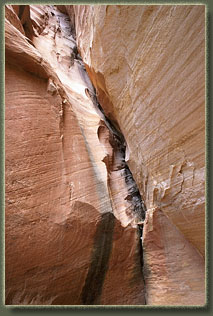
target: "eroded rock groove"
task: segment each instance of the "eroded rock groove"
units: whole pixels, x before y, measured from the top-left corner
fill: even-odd
[[[104,282],[105,276],[108,269],[109,258],[110,256],[113,238],[114,220],[115,219],[112,213],[108,212],[109,213],[102,214],[101,219],[96,229],[90,264],[89,268],[83,289],[81,295],[82,303],[88,305],[95,304],[99,304],[99,299],[101,296],[102,289]]]
[[[95,92],[96,91],[92,92],[88,89],[86,89],[86,93],[92,100],[94,105],[102,120],[98,131],[98,135],[101,142],[101,134],[104,133],[104,129],[108,129],[108,140],[110,145],[112,146],[112,150],[111,154],[106,155],[103,161],[106,166],[108,174],[108,189],[110,194],[111,187],[110,174],[117,171],[121,171],[121,176],[124,178],[127,189],[127,193],[124,199],[130,204],[130,208],[127,211],[127,215],[131,217],[132,216],[136,218],[137,227],[139,238],[139,251],[140,257],[141,271],[144,287],[145,292],[144,264],[143,251],[143,226],[145,218],[146,212],[146,207],[144,202],[140,194],[139,190],[131,172],[125,160],[126,147],[126,143],[125,139],[123,135],[113,124],[106,116],[103,109],[97,99]],[[144,297],[145,303],[146,305],[146,297]]]
[[[110,119],[106,116],[97,96],[96,91],[90,80],[83,61],[77,46],[75,38],[75,31],[72,27],[69,29],[68,24],[70,21],[69,17],[64,14],[66,23],[58,22],[57,32],[62,31],[66,24],[66,36],[72,34],[72,43],[70,52],[71,66],[77,61],[82,73],[86,73],[83,79],[87,87],[84,92],[92,102],[95,109],[100,118],[100,124],[97,132],[100,142],[102,142],[102,133],[107,134],[109,144],[112,150],[102,159],[106,166],[108,177],[107,182],[109,194],[112,200],[112,209],[115,216],[109,212],[101,215],[101,220],[97,226],[92,250],[90,263],[86,278],[81,295],[82,304],[99,304],[99,300],[101,296],[102,289],[108,267],[113,239],[114,223],[116,216],[120,221],[120,216],[116,212],[121,199],[125,202],[123,211],[129,220],[128,224],[133,222],[133,226],[142,233],[141,227],[145,218],[146,207],[135,182],[132,174],[125,160],[127,143],[120,129],[116,128]],[[114,186],[117,176],[122,182],[121,194],[118,198],[118,203],[113,203],[117,198],[114,194]],[[139,240],[139,254],[143,256],[143,251],[141,251],[142,243],[141,237]],[[144,282],[143,269],[141,264],[142,278]],[[140,257],[140,260],[143,264],[143,258]],[[84,132],[81,127],[82,134]]]
[[[145,204],[140,194],[139,190],[131,172],[125,160],[126,150],[127,145],[125,139],[123,135],[114,125],[105,114],[103,109],[97,99],[96,93],[92,92],[88,89],[86,89],[86,94],[92,99],[93,103],[97,110],[102,120],[102,124],[99,128],[98,133],[100,139],[101,130],[107,128],[109,131],[109,142],[113,149],[112,158],[109,154],[102,160],[105,162],[108,173],[115,171],[121,170],[126,184],[128,193],[125,198],[133,207],[131,209],[136,216],[141,222],[138,224],[142,224],[145,218],[146,208]]]

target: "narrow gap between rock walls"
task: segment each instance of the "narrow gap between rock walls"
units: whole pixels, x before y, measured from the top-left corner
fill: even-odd
[[[111,145],[115,145],[114,146],[115,151],[119,151],[121,159],[120,168],[124,169],[124,175],[127,188],[129,194],[125,197],[132,203],[133,207],[133,211],[139,220],[137,227],[138,234],[139,238],[139,246],[140,262],[144,287],[145,289],[144,269],[143,246],[143,227],[145,219],[146,211],[146,207],[144,202],[140,194],[139,190],[131,172],[125,160],[125,156],[127,144],[123,135],[113,124],[105,114],[103,109],[98,101],[95,89],[93,86],[94,92],[93,92],[87,88],[85,92],[92,100],[97,109],[97,111],[100,115],[100,117],[104,122],[110,133],[112,138]],[[145,298],[145,305],[146,303],[146,296]]]
[[[141,272],[144,285],[144,289],[146,293],[146,289],[144,277],[144,272],[143,243],[142,239],[143,237],[143,225],[145,218],[146,211],[146,207],[142,197],[141,196],[139,190],[127,163],[125,159],[127,144],[123,134],[120,130],[118,130],[109,118],[105,114],[103,109],[98,100],[95,88],[91,83],[90,89],[88,86],[85,90],[86,95],[90,98],[101,120],[104,122],[105,128],[107,128],[109,132],[110,144],[112,146],[115,157],[116,163],[112,166],[110,166],[112,171],[116,171],[120,170],[125,183],[127,193],[124,198],[130,206],[129,210],[131,217],[137,218],[136,225],[137,223],[138,243],[138,248],[140,259]],[[81,68],[86,71],[84,64],[77,46],[75,32],[72,26],[71,31],[73,38],[73,42],[74,46],[71,48],[70,57],[72,61],[76,60]],[[145,305],[146,303],[146,295],[144,295],[145,299]],[[69,19],[68,14],[66,19]],[[88,287],[90,282],[88,280]]]
[[[105,114],[103,109],[98,100],[95,88],[91,83],[92,88],[93,86],[93,91],[87,87],[85,90],[86,95],[90,98],[98,113],[101,120],[104,121],[105,125],[108,129],[112,140],[111,144],[114,148],[114,149],[120,157],[120,166],[116,166],[124,171],[124,176],[128,194],[126,198],[133,206],[131,209],[135,216],[139,219],[138,221],[137,228],[139,244],[138,243],[139,250],[140,262],[142,277],[144,284],[144,290],[145,288],[144,269],[143,246],[143,224],[145,219],[146,211],[146,207],[144,202],[140,194],[139,190],[127,163],[125,160],[126,149],[127,145],[126,141],[121,131],[117,129],[111,121]],[[86,71],[83,60],[77,46],[76,39],[76,31],[72,26],[72,33],[75,44],[71,52],[71,58],[77,60],[82,68]],[[146,296],[145,298],[145,305],[146,303]],[[88,77],[89,79],[89,75],[87,72]]]

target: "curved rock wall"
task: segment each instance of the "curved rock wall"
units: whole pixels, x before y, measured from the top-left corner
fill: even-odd
[[[205,130],[205,11],[203,5],[165,6],[123,6],[111,5],[67,6],[33,5],[29,6],[7,5],[6,10],[5,34],[6,70],[5,92],[6,108],[5,126],[6,140],[6,166],[5,255],[6,305],[95,305],[203,305],[205,301],[205,266],[204,261],[205,239],[205,177],[204,140]],[[129,201],[133,200],[122,170],[127,162],[147,209],[144,225],[139,230],[136,226],[141,221],[133,215]],[[96,90],[99,106],[99,111],[87,91],[94,93],[93,84]],[[123,135],[122,149],[114,134]]]
[[[32,41],[27,37],[21,21],[18,17],[19,7],[7,6],[6,11],[5,34],[6,58],[6,78],[5,87],[6,109],[5,125],[6,141],[6,180],[5,240],[6,244],[5,263],[5,277],[6,287],[5,296],[7,305],[43,305],[144,304],[144,287],[141,269],[139,247],[139,237],[137,231],[129,225],[124,226],[114,217],[107,186],[107,173],[103,160],[105,153],[98,139],[98,131],[100,118],[85,93],[85,88],[91,88],[91,84],[82,66],[82,62],[77,56],[68,16],[53,6],[31,6],[20,11],[31,13],[26,20],[31,21],[33,28]]]
[[[191,250],[184,254],[182,260],[193,252],[196,259],[184,268],[184,283],[181,283],[181,263],[174,258],[166,261],[165,272],[159,270],[157,274],[150,268],[149,282],[159,283],[157,288],[148,291],[148,304],[202,304],[204,300],[204,279],[205,231],[205,5],[143,5],[139,6],[113,5],[74,6],[77,44],[91,79],[96,89],[99,101],[109,119],[121,130],[126,140],[128,149],[128,163],[147,208],[147,222],[152,220],[153,212],[157,211],[157,217],[163,218],[165,234],[177,229],[176,239],[161,240],[163,249],[167,252],[171,248],[178,253],[179,242],[184,248],[185,242]],[[154,255],[152,248],[148,247],[150,238],[157,248],[159,234],[149,234],[145,224],[144,233],[144,244],[146,266],[158,265],[159,258]],[[170,284],[167,288],[161,281],[162,276],[175,283],[180,279],[179,288],[188,289],[194,298],[190,299],[190,295],[183,298],[186,293]],[[158,231],[160,224],[153,221],[153,231]],[[172,265],[178,265],[177,271],[172,269]],[[172,294],[168,296],[169,287]],[[169,275],[168,270],[173,271]]]

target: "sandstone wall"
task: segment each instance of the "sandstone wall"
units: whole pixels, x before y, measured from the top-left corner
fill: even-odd
[[[5,273],[7,305],[82,305],[102,304],[107,305],[201,305],[205,303],[205,267],[204,262],[205,240],[205,154],[205,57],[204,6],[119,6],[115,5],[63,6],[37,5],[26,6],[8,5],[6,9],[5,36],[6,75],[5,88],[6,113],[5,122],[6,146]],[[136,219],[129,210],[128,191],[122,171],[121,157],[111,141],[112,137],[95,105],[85,91],[93,89],[90,78],[96,89],[99,101],[110,121],[124,135],[126,143],[126,160],[132,173],[147,207],[147,212],[141,241]],[[76,49],[75,35],[78,48],[86,67],[87,73]]]
[[[145,223],[143,244],[146,267],[149,271],[147,275],[147,295],[148,304],[172,305],[203,304],[205,300],[204,295],[205,216],[205,5],[174,5],[170,6],[148,5],[135,6],[115,5],[74,6],[77,44],[91,79],[97,91],[98,99],[106,114],[122,132],[126,140],[128,149],[127,160],[147,207],[147,222],[152,222],[152,235]],[[164,249],[165,269],[161,269],[160,259],[155,249],[160,241],[160,248]],[[179,260],[170,254],[179,253],[179,247],[186,247]],[[162,220],[153,221],[153,214]],[[163,229],[161,242],[160,238],[159,229]],[[152,265],[158,268],[152,270]],[[174,231],[175,238],[171,238]]]
[[[7,6],[5,28],[6,71],[5,92],[6,110],[5,125],[6,147],[6,162],[5,257],[5,296],[7,305],[43,305],[140,304],[144,305],[144,287],[141,269],[139,249],[139,237],[137,231],[130,226],[125,227],[114,217],[107,188],[107,173],[103,162],[104,152],[97,135],[100,119],[84,92],[90,83],[84,71],[80,68],[79,61],[73,58],[74,41],[67,27],[67,17],[51,6],[31,6],[25,9],[27,20],[33,29],[32,40],[27,37],[26,30],[18,16],[19,7]]]

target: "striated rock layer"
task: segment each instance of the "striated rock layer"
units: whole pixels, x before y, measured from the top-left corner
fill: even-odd
[[[145,304],[144,286],[141,265],[138,231],[131,224],[132,218],[122,219],[114,216],[107,184],[107,171],[104,162],[105,150],[98,137],[98,129],[102,122],[92,102],[85,93],[85,89],[93,89],[77,51],[70,21],[64,10],[59,10],[53,6],[6,6],[5,37],[6,63],[5,68],[6,74],[5,89],[6,111],[5,123],[6,143],[6,180],[5,245],[5,296],[7,305],[54,305],[131,304],[141,305]],[[25,17],[22,22],[21,16]]]
[[[204,181],[205,159],[204,155],[205,133],[205,9],[203,5],[165,6],[99,6],[6,5],[5,14],[5,42],[6,70],[5,89],[6,111],[5,123],[6,147],[5,275],[6,286],[6,305],[145,305],[203,305],[205,301],[205,192]]]
[[[80,5],[78,6],[66,6],[71,17],[75,13],[76,36],[78,48],[97,92],[98,99],[106,115],[123,134],[126,141],[126,159],[147,207],[147,217],[144,229],[143,243],[146,273],[145,278],[148,305],[201,305],[205,303],[205,266],[204,262],[205,250],[205,5],[199,5],[152,5],[132,6],[118,5]],[[147,225],[151,218],[151,230]]]

